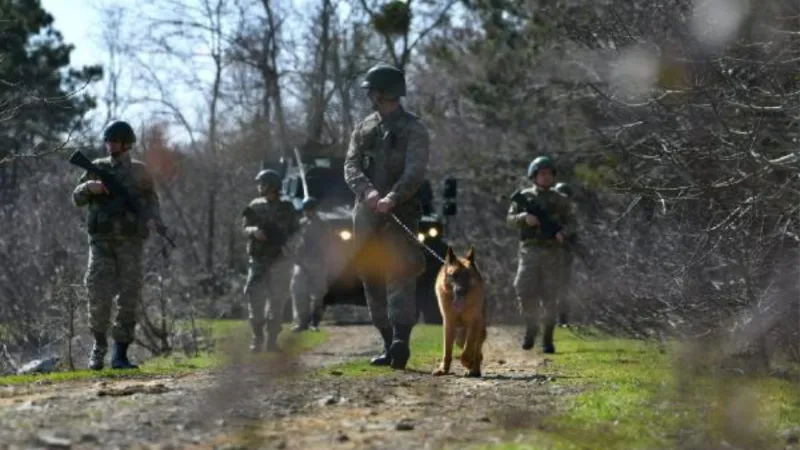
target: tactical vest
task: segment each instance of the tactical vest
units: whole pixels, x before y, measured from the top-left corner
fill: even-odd
[[[283,246],[287,241],[290,230],[290,223],[294,218],[288,216],[294,212],[292,207],[286,208],[281,200],[271,204],[264,199],[259,198],[250,203],[243,213],[246,218],[248,226],[258,226],[267,236],[267,241],[260,241],[251,236],[248,240],[247,249],[248,256],[259,258],[274,258],[281,255]]]
[[[116,235],[128,237],[136,237],[147,238],[149,232],[143,221],[127,208],[123,199],[109,194],[94,197],[88,207],[87,216],[88,233],[94,236],[101,235]],[[114,166],[104,161],[100,161],[95,164],[116,178],[119,183],[123,185],[133,198],[138,201],[140,194],[133,167],[124,168],[120,166]]]
[[[525,192],[521,193],[530,201],[535,203],[546,212],[551,219],[558,223],[563,223],[564,219],[560,213],[557,204],[558,198],[556,197],[557,193],[550,191],[540,192],[538,196],[532,192]],[[553,237],[544,236],[540,227],[532,227],[524,226],[520,228],[519,235],[520,241],[533,241],[539,244],[553,243]]]

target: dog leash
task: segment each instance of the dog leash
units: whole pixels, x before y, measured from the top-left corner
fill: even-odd
[[[445,259],[439,255],[427,245],[423,242],[420,242],[414,234],[394,213],[390,213],[390,214],[397,224],[401,226],[412,240],[421,246],[443,264],[447,264],[446,263]]]

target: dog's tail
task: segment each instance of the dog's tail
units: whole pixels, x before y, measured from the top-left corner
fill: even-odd
[[[464,349],[466,339],[467,329],[466,327],[459,327],[456,331],[456,336],[455,340],[456,344],[460,349]]]

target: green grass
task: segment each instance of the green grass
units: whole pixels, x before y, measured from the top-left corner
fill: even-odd
[[[712,377],[708,375],[690,375],[687,370],[672,364],[670,356],[659,352],[653,346],[632,340],[606,339],[580,340],[570,333],[559,330],[555,336],[559,353],[552,357],[554,363],[545,370],[556,376],[556,384],[583,387],[581,394],[564,397],[564,411],[546,419],[541,430],[532,431],[529,443],[508,443],[476,448],[491,450],[519,450],[536,448],[593,450],[675,448],[680,436],[685,441],[700,442],[705,439],[738,443],[743,448],[784,448],[779,441],[779,431],[800,425],[800,387],[797,383],[765,377]],[[731,411],[737,411],[738,420],[732,420]]]
[[[435,325],[425,325],[419,324],[412,329],[411,346],[412,354],[407,366],[408,369],[426,372],[432,371],[440,361],[442,352],[441,348],[442,334],[441,326]],[[391,369],[384,367],[376,367],[369,365],[370,356],[356,361],[336,365],[320,370],[319,374],[324,376],[334,373],[338,376],[367,377],[388,373]],[[376,348],[376,354],[380,348]]]
[[[164,356],[150,359],[141,364],[139,370],[115,370],[108,368],[97,372],[89,370],[63,371],[46,374],[15,375],[0,377],[0,386],[25,384],[37,382],[54,383],[73,381],[116,378],[135,378],[145,376],[181,375],[197,370],[216,368],[226,364],[225,349],[219,345],[227,340],[236,339],[236,345],[247,345],[249,329],[246,321],[236,320],[200,320],[195,323],[196,328],[209,330],[217,348],[222,349],[215,352],[200,352],[197,356],[189,357],[176,352],[169,356]],[[279,345],[289,354],[297,354],[312,349],[326,341],[328,336],[324,329],[318,332],[305,332],[293,336],[286,326],[279,337]],[[83,365],[83,360],[75,363]]]

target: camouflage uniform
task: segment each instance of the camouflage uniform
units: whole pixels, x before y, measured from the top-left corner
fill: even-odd
[[[312,312],[321,311],[323,298],[327,290],[326,252],[331,233],[330,226],[315,213],[311,218],[305,217],[301,218],[296,254],[296,258],[290,286],[293,302],[293,309],[294,317],[297,322],[297,332],[307,329],[312,319]]]
[[[523,349],[531,349],[540,324],[544,325],[543,347],[547,353],[554,351],[553,340],[553,331],[556,321],[558,303],[565,290],[568,259],[566,248],[554,238],[546,239],[538,231],[529,236],[523,236],[523,230],[529,226],[525,223],[526,212],[516,203],[512,203],[508,212],[507,221],[520,229],[519,262],[514,284],[520,308],[526,324],[526,334],[523,340]],[[562,195],[550,189],[545,190],[536,186],[520,191],[530,201],[534,202],[548,214],[551,219],[562,225],[562,234],[568,238],[574,225],[573,213],[569,201]]]
[[[150,232],[145,222],[149,219],[160,221],[159,202],[152,177],[143,163],[133,159],[126,151],[121,156],[96,159],[93,164],[113,175],[120,184],[124,186],[138,204],[140,211],[139,218],[128,210],[121,199],[105,194],[92,194],[84,182],[97,179],[93,174],[83,173],[73,193],[73,202],[78,207],[88,206],[87,221],[90,247],[87,271],[84,279],[88,294],[88,302],[90,330],[95,338],[95,347],[90,368],[101,369],[106,348],[105,337],[109,326],[112,303],[115,296],[118,308],[112,330],[115,345],[122,344],[122,355],[125,360],[121,365],[112,360],[112,367],[130,366],[125,355],[128,346],[134,339],[138,308],[141,301],[143,246]]]
[[[365,258],[359,264],[359,273],[362,280],[372,321],[384,340],[384,354],[372,360],[372,364],[404,368],[408,357],[408,344],[412,327],[416,322],[416,279],[425,269],[425,258],[415,241],[422,212],[418,192],[425,178],[429,154],[429,133],[418,117],[407,112],[401,106],[385,118],[376,112],[370,115],[357,125],[352,134],[344,165],[345,180],[356,196],[354,219],[354,237],[359,248],[366,249]],[[389,197],[396,202],[391,212],[412,231],[412,237],[396,223],[390,214],[382,215],[369,209],[363,196],[372,189],[377,190],[381,197]],[[404,79],[396,81],[398,90],[394,91],[397,96],[405,95],[405,85]],[[370,72],[383,70],[392,71],[398,70],[379,66]],[[368,72],[366,85],[372,80]],[[374,254],[370,254],[371,249],[380,249]]]
[[[243,212],[242,229],[245,236],[249,238],[247,248],[249,259],[248,275],[244,291],[248,303],[249,319],[253,334],[252,351],[260,351],[264,340],[264,324],[267,328],[267,350],[277,350],[277,337],[280,332],[283,312],[286,299],[286,285],[290,263],[283,253],[283,245],[288,237],[294,233],[298,226],[298,216],[291,202],[278,199],[271,201],[264,197],[258,197],[250,202]],[[258,227],[268,236],[266,241],[257,240],[248,230],[249,227]]]

